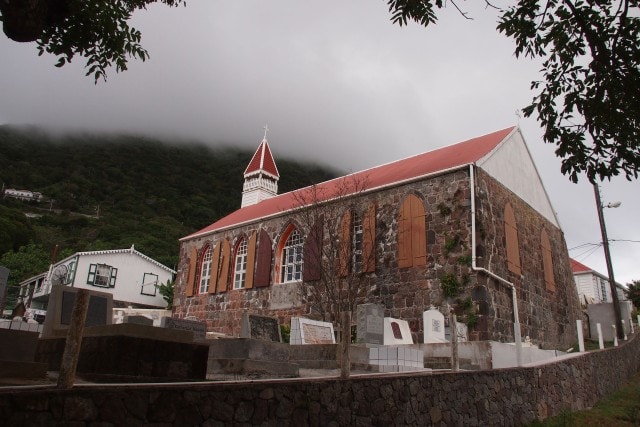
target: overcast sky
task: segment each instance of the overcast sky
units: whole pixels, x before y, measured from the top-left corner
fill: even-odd
[[[265,123],[269,128],[268,139],[276,159],[286,157],[317,161],[350,172],[388,162],[519,124],[561,223],[571,256],[606,275],[593,188],[585,179],[576,186],[560,173],[560,162],[554,155],[553,146],[542,144],[540,128],[533,119],[518,118],[515,112],[531,101],[530,82],[541,77],[538,63],[513,57],[513,42],[495,32],[495,12],[483,10],[480,2],[462,2],[475,20],[465,20],[451,7],[441,12],[439,25],[426,29],[413,25],[402,27],[391,24],[385,1],[367,0],[304,2],[290,0],[244,1],[189,0],[187,8],[170,8],[158,4],[136,14],[133,25],[143,32],[143,44],[152,57],[145,62],[130,62],[129,70],[120,74],[111,73],[107,82],[96,85],[84,74],[82,57],[60,69],[53,66],[57,59],[46,55],[38,57],[35,43],[19,44],[0,36],[3,67],[0,82],[0,124],[36,124],[50,127],[105,131],[123,131],[164,137],[170,140],[198,140],[211,145],[232,143],[254,149],[261,140]],[[603,202],[622,201],[618,209],[605,209],[616,279],[624,284],[640,277],[640,247],[638,182],[619,179],[601,184]]]

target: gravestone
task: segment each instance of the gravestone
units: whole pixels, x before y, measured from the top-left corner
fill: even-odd
[[[335,340],[334,331],[332,323],[297,317],[292,317],[291,322],[290,345],[320,344],[336,344]]]
[[[206,323],[194,320],[182,319],[170,317],[163,317],[161,321],[161,327],[171,329],[190,331],[193,332],[193,336],[194,340],[202,340],[206,339],[206,333],[207,327]]]
[[[9,274],[10,270],[6,267],[0,266],[0,316],[2,315],[6,304],[7,284]]]
[[[54,285],[51,289],[47,311],[42,332],[42,338],[48,338],[64,336],[71,322],[71,316],[79,288],[75,288],[61,285]],[[88,307],[85,319],[85,327],[109,325],[112,324],[113,302],[113,295],[110,293],[84,289],[89,293],[89,300]]]
[[[423,313],[424,343],[444,343],[448,342],[445,338],[445,319],[443,314],[439,310],[432,308]]]
[[[280,329],[278,321],[276,318],[265,316],[254,315],[244,312],[242,317],[241,332],[240,337],[277,342],[282,342]]]
[[[357,307],[356,321],[357,327],[357,343],[376,344],[384,345],[384,306],[376,304],[362,304]]]
[[[153,319],[151,319],[147,317],[139,315],[125,315],[123,321],[124,323],[137,324],[151,326],[153,326]]]
[[[413,340],[408,322],[404,320],[389,318],[384,318],[384,345],[392,345],[413,344]]]

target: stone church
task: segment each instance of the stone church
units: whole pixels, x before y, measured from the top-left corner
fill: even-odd
[[[265,137],[245,170],[241,209],[180,240],[180,258],[174,300],[174,317],[205,320],[209,331],[239,337],[243,312],[279,317],[282,324],[288,324],[292,315],[320,319],[309,301],[298,298],[300,286],[312,287],[326,274],[318,269],[323,245],[340,241],[339,271],[349,271],[366,280],[366,288],[357,297],[357,304],[369,302],[385,306],[385,316],[408,320],[415,342],[423,342],[423,312],[433,307],[451,306],[468,326],[470,340],[514,341],[514,331],[519,327],[521,335],[544,348],[566,347],[576,342],[575,322],[581,314],[563,233],[520,130],[512,127],[429,152],[379,166],[285,194],[277,194],[279,172]],[[328,207],[313,225],[303,220],[305,209]]]

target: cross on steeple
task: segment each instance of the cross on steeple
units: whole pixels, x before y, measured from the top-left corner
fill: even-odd
[[[269,130],[268,125],[265,124],[264,128],[263,126],[264,132],[264,134],[263,139],[266,140],[267,133]]]

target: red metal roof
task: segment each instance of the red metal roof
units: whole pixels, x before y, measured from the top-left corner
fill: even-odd
[[[279,179],[279,174],[269,146],[267,140],[263,139],[257,150],[249,163],[249,164],[244,172],[244,176],[245,176],[260,172],[265,172]]]
[[[183,239],[267,217],[300,207],[304,205],[301,201],[322,201],[364,190],[353,187],[365,185],[366,191],[411,180],[473,163],[479,160],[491,152],[514,131],[515,127],[511,127],[499,131],[442,148],[345,176],[321,183],[313,187],[308,187],[279,195],[252,205],[239,209],[210,225]],[[247,170],[253,167],[256,158],[255,154]]]
[[[570,258],[571,265],[573,274],[574,273],[578,273],[587,272],[593,271],[593,269],[579,262],[572,258]]]

